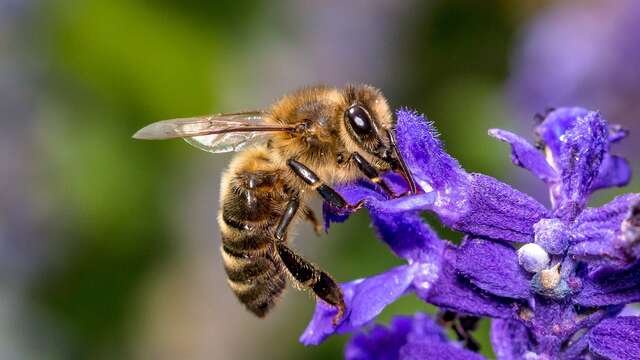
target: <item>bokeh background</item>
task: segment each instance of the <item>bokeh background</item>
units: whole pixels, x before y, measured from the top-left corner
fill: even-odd
[[[216,221],[220,175],[232,155],[214,156],[191,148],[181,141],[135,142],[129,136],[142,126],[159,119],[265,107],[284,93],[301,86],[318,83],[342,86],[349,82],[366,82],[382,88],[393,106],[411,106],[435,121],[448,150],[470,171],[480,171],[514,184],[547,203],[542,185],[511,165],[507,146],[486,136],[488,127],[502,127],[531,135],[534,114],[553,106],[578,105],[601,110],[605,117],[632,130],[631,138],[617,148],[640,171],[640,36],[640,1],[566,1],[358,0],[210,1],[88,0],[82,1],[0,0],[0,359],[340,359],[346,337],[334,337],[319,347],[305,348],[296,342],[313,311],[313,297],[290,289],[265,321],[251,317],[229,292],[218,252],[219,238]],[[378,272],[399,262],[372,234],[366,214],[359,214],[318,239],[302,224],[294,246],[343,282]],[[434,310],[408,296],[385,310],[379,321],[388,321],[392,314]],[[476,336],[484,342],[483,353],[490,355],[486,321]],[[594,201],[600,204],[621,190],[601,192]],[[443,235],[455,240],[459,235],[442,230]],[[637,179],[627,190],[640,191]]]

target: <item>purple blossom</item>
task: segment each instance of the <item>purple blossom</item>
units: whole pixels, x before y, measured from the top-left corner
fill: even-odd
[[[393,319],[388,328],[378,325],[366,332],[359,332],[350,340],[345,349],[345,360],[370,360],[419,359],[423,360],[448,358],[453,359],[467,360],[484,359],[477,354],[459,347],[456,343],[449,341],[442,328],[427,315],[419,313],[411,317],[399,316]]]
[[[640,108],[640,37],[631,35],[640,33],[640,2],[633,0],[618,0],[614,1],[561,1],[552,3],[531,20],[524,30],[521,44],[516,50],[513,63],[512,76],[509,82],[509,92],[524,120],[528,121],[533,113],[549,107],[564,104],[589,104],[601,110],[610,119],[620,123],[635,134],[640,130],[640,123],[637,118]],[[624,153],[630,155],[640,149],[637,142],[624,143]]]
[[[319,301],[313,318],[300,340],[306,344],[317,344],[332,334],[356,331],[373,321],[385,306],[404,294],[413,293],[426,302],[463,314],[493,318],[492,341],[498,359],[572,359],[591,354],[613,359],[628,359],[640,342],[640,320],[636,317],[617,317],[625,304],[640,301],[640,194],[626,194],[599,208],[587,208],[589,195],[597,189],[625,185],[631,177],[627,162],[611,153],[611,145],[625,136],[614,126],[610,126],[599,113],[579,108],[561,108],[550,113],[536,130],[542,149],[538,149],[519,136],[504,130],[490,130],[491,135],[511,145],[513,163],[529,170],[549,187],[552,206],[549,210],[529,196],[489,176],[466,172],[443,148],[433,127],[420,115],[408,110],[398,110],[397,136],[399,149],[421,190],[419,194],[389,200],[377,186],[364,181],[343,186],[339,190],[350,203],[364,199],[375,229],[382,240],[407,263],[379,275],[343,284],[348,312],[336,327],[331,322],[336,310]],[[455,344],[426,337],[421,344],[396,340],[408,332],[396,330],[403,327],[393,322],[389,330],[372,329],[368,341],[358,334],[346,352],[358,343],[369,352],[376,347],[364,345],[382,341],[382,334],[388,334],[390,343],[403,344],[398,350],[399,358],[481,358],[476,353],[455,355],[452,351],[463,351]],[[420,219],[420,211],[433,211],[446,226],[466,234],[460,247],[442,240]],[[325,205],[325,221],[342,221],[346,216]],[[398,177],[389,174],[385,179],[399,192],[407,188]],[[612,335],[617,326],[626,331],[625,337]]]

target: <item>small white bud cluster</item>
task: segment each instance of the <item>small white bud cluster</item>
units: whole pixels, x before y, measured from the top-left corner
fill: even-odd
[[[539,245],[535,243],[529,243],[524,245],[517,251],[518,261],[520,265],[527,271],[531,273],[536,273],[546,269],[550,262],[550,258],[546,250]]]

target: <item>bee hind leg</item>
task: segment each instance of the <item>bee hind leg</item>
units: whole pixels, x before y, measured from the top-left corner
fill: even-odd
[[[342,291],[338,284],[333,280],[329,274],[319,269],[314,265],[297,254],[283,242],[277,242],[276,247],[279,256],[287,270],[296,281],[303,286],[312,290],[316,296],[331,305],[336,307],[338,311],[333,320],[335,326],[338,322],[344,315],[346,307],[344,300]]]
[[[335,281],[325,272],[319,269],[314,265],[297,254],[283,242],[286,235],[287,228],[295,216],[300,204],[298,197],[293,197],[289,201],[276,229],[274,245],[277,253],[287,271],[293,278],[298,283],[305,287],[310,289],[322,300],[338,308],[338,312],[334,318],[334,325],[343,316],[346,308],[343,297],[342,291]]]

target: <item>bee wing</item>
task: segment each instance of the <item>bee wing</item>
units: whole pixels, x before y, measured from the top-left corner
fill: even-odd
[[[296,128],[292,126],[265,123],[266,113],[257,111],[239,113],[223,114],[209,116],[166,120],[153,123],[139,130],[133,137],[137,139],[156,140],[178,138],[182,138],[190,144],[204,151],[215,153],[238,151],[249,145],[266,142],[273,132],[291,131]]]

